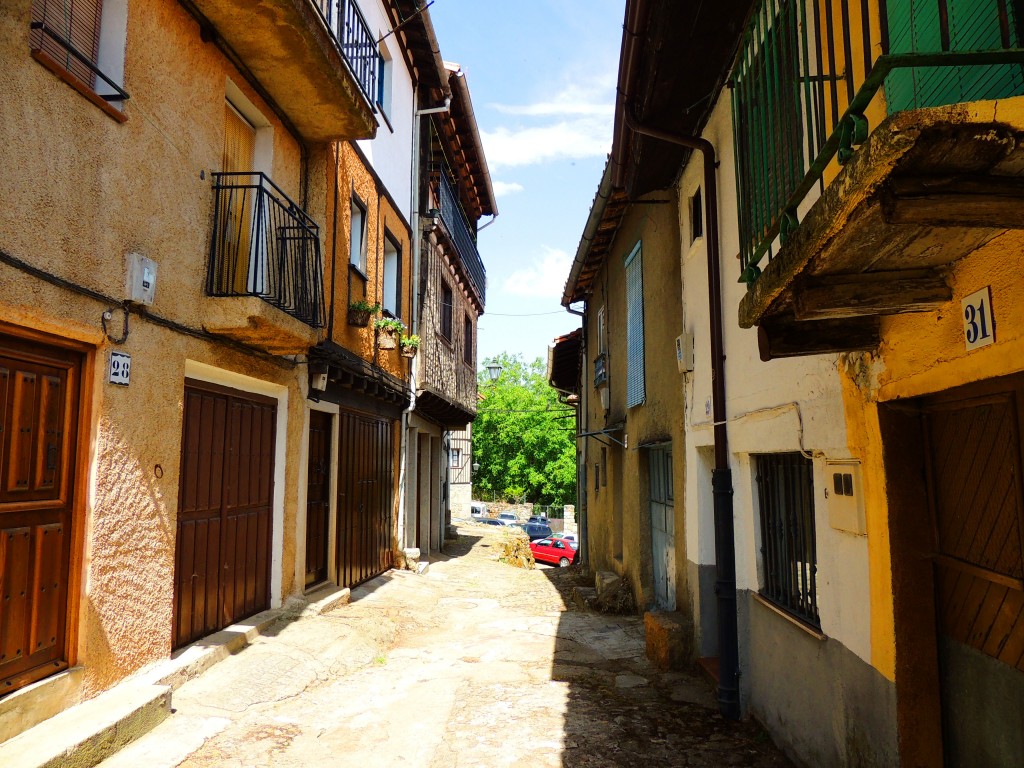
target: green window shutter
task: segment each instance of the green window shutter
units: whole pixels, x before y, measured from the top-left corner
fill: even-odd
[[[639,241],[631,253],[625,258],[627,315],[626,319],[627,341],[627,408],[642,404],[645,400],[645,387],[644,314],[643,279],[641,243]]]
[[[894,70],[886,79],[885,90],[889,113],[915,108],[934,107],[970,101],[998,99],[1024,94],[1024,67],[1017,64],[950,67],[926,67]],[[1006,12],[1011,48],[1020,46],[1016,5],[1008,0],[947,0],[949,51],[973,51],[996,50],[1004,48],[1000,27],[1000,13]],[[941,22],[938,0],[889,0],[887,6],[891,53],[939,53],[943,51]]]

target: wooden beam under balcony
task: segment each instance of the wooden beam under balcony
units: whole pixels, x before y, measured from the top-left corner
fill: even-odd
[[[925,176],[893,178],[889,185],[889,195],[882,200],[886,218],[889,223],[909,225],[983,227],[1010,229],[1024,229],[1024,177],[971,175],[967,176]]]
[[[758,328],[758,343],[760,359],[765,362],[775,359],[793,357],[868,350],[876,348],[880,340],[878,317],[862,317],[858,318],[802,321],[785,318],[774,318],[761,324]]]
[[[943,278],[932,270],[909,270],[905,271],[831,275],[808,279],[795,296],[795,313],[798,320],[832,319],[933,311],[952,299],[952,291]]]

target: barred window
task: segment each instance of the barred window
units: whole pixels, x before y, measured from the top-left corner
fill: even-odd
[[[761,555],[763,567],[763,582],[760,592],[763,597],[782,609],[816,628],[821,628],[817,600],[817,581],[816,540],[813,495],[813,463],[800,453],[761,454],[755,457],[761,528]]]

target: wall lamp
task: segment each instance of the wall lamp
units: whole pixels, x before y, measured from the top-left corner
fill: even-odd
[[[502,366],[495,363],[490,363],[486,367],[490,381],[494,382],[498,380],[502,371]]]
[[[311,363],[309,367],[310,375],[310,383],[311,389],[322,392],[327,390],[329,367],[326,363],[318,362],[320,363]]]

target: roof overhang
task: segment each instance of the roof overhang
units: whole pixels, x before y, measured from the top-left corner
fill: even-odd
[[[476,413],[463,405],[455,402],[438,391],[428,387],[424,387],[416,391],[416,412],[448,430],[459,430],[464,429],[475,419]]]
[[[580,394],[581,360],[583,329],[579,328],[572,332],[556,338],[548,348],[548,356],[547,375],[549,384],[555,389],[568,395],[576,395]]]

